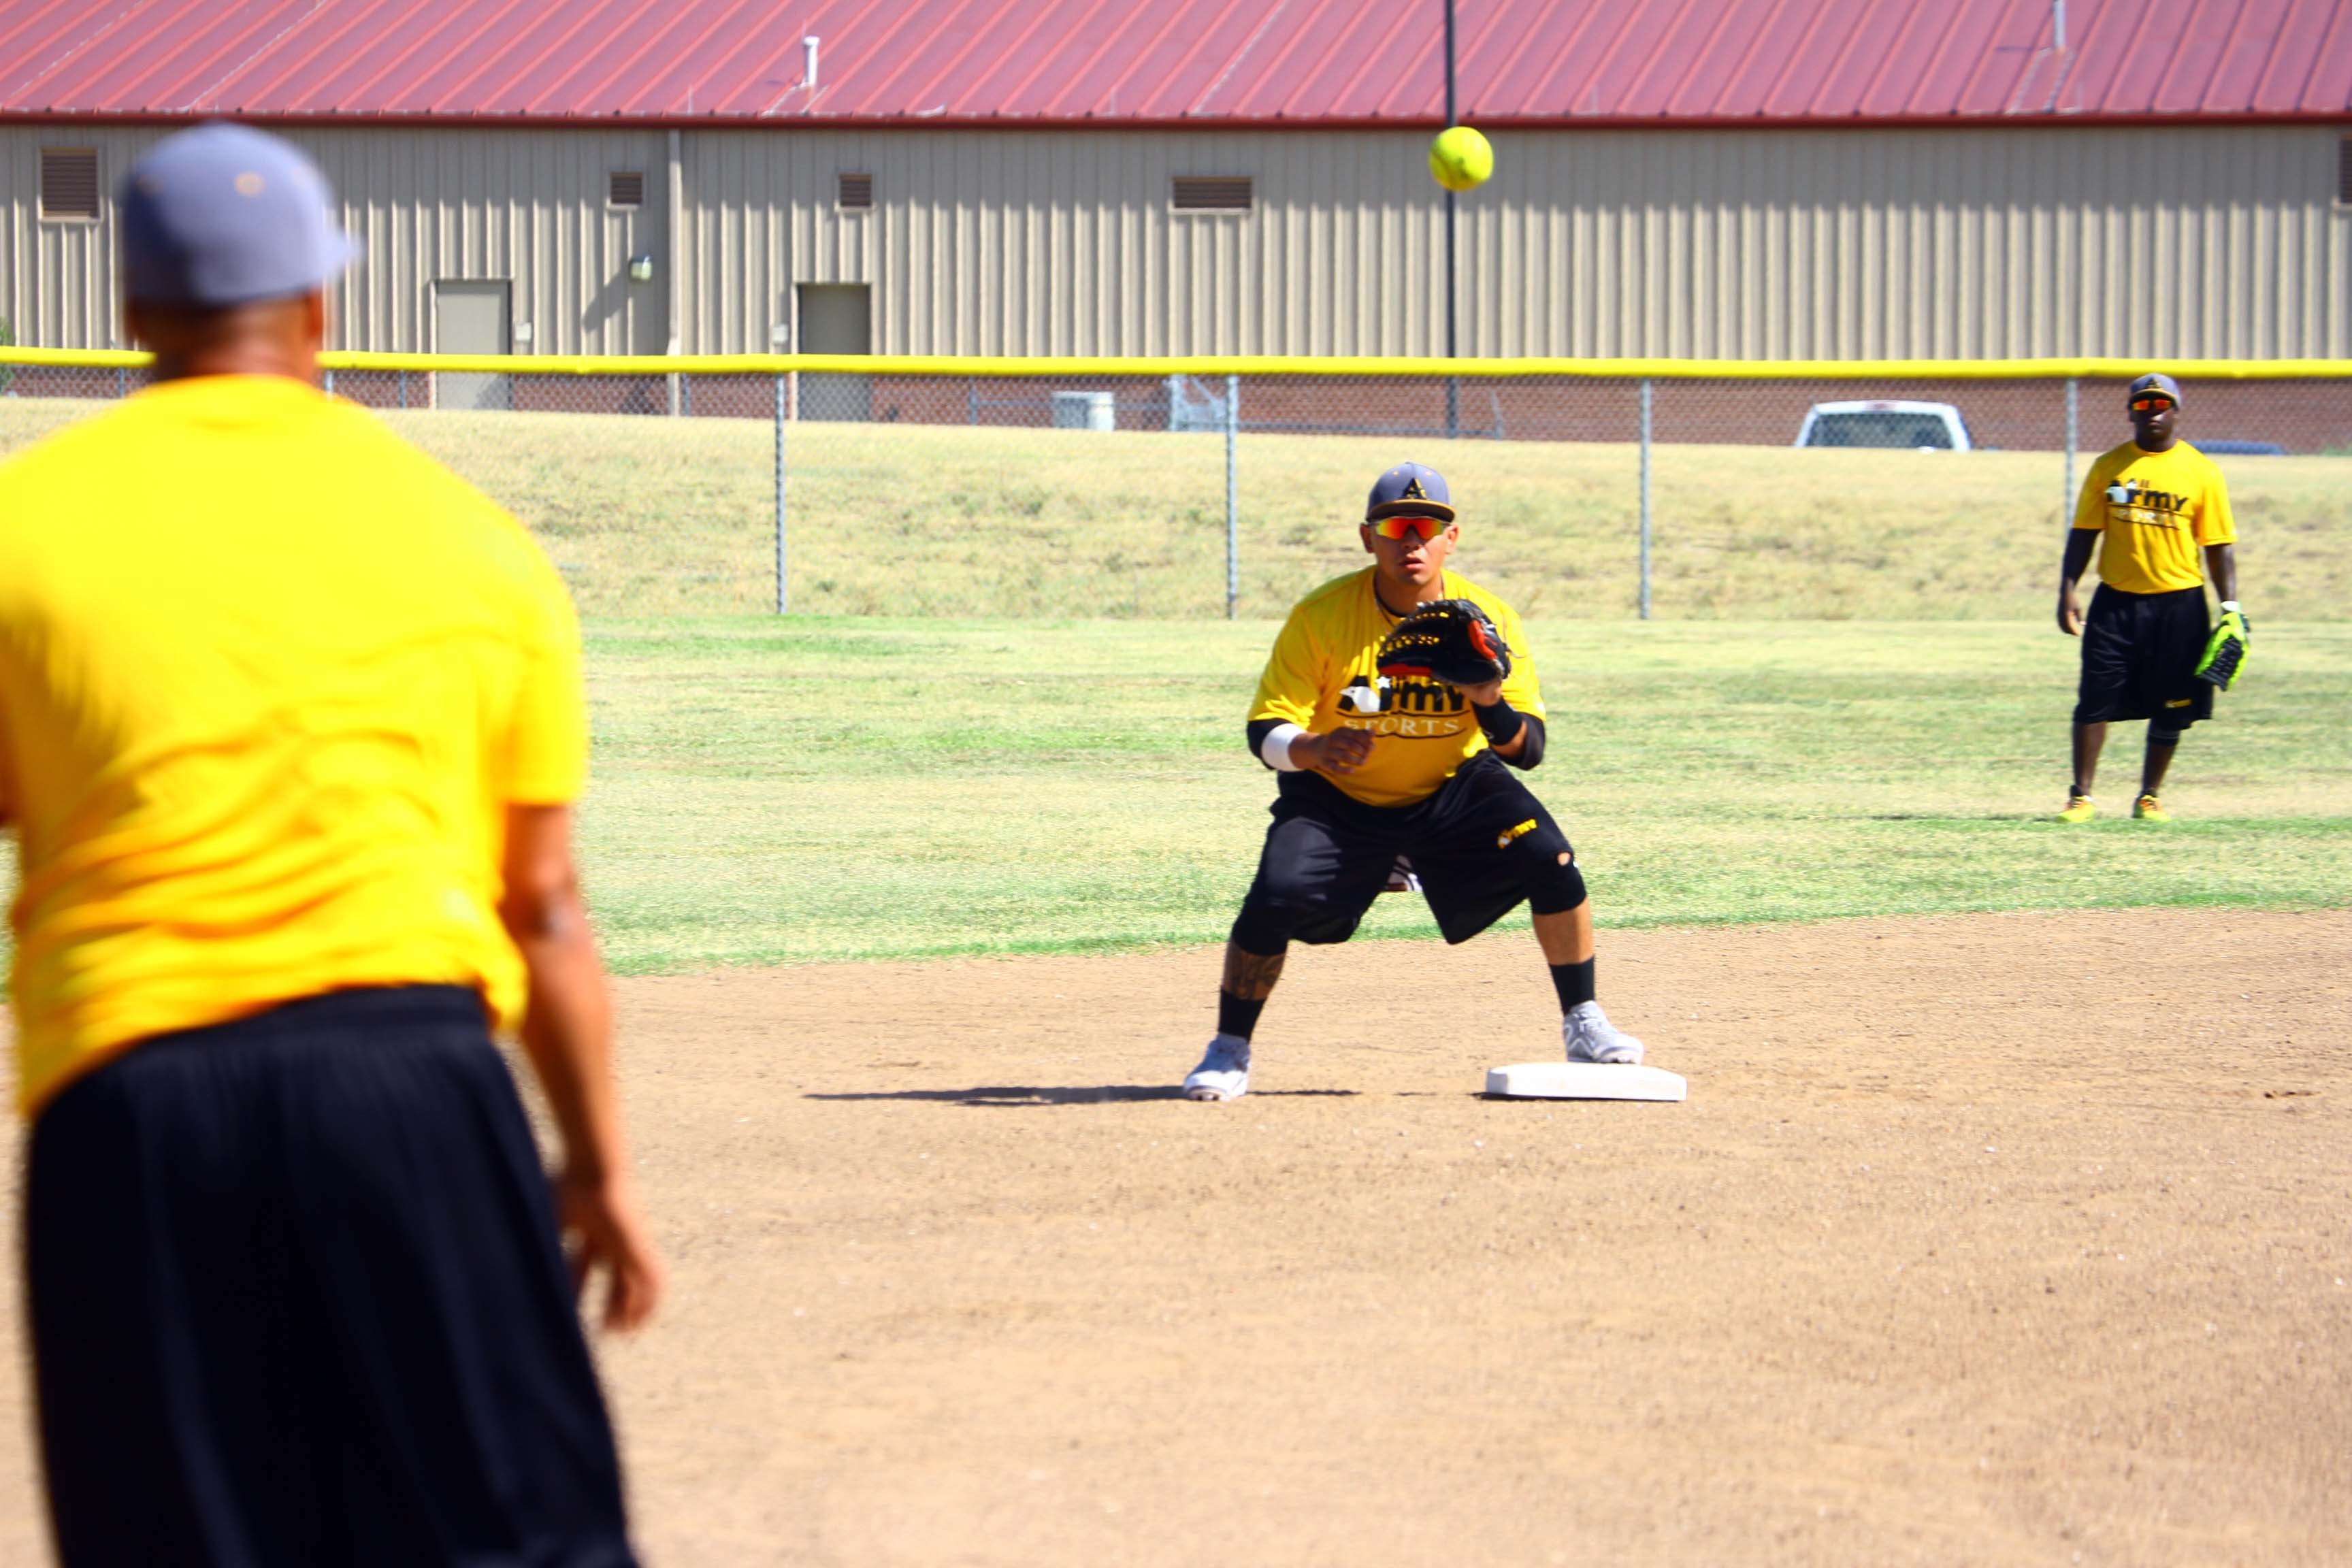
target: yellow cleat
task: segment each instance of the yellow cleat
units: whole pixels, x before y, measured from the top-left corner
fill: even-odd
[[[2086,823],[2096,816],[2096,808],[2094,799],[2090,795],[2071,795],[2067,806],[2058,815],[2058,820],[2072,824]]]
[[[2144,793],[2137,797],[2133,809],[2133,816],[2137,819],[2162,823],[2171,821],[2169,815],[2163,809],[2157,795]]]

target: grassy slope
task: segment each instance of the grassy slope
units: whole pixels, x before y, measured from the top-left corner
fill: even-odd
[[[1218,938],[1249,876],[1271,784],[1239,745],[1240,718],[1270,626],[744,622],[597,624],[591,642],[599,738],[597,789],[583,819],[593,891],[612,958],[627,970],[883,955],[1084,948]],[[2165,829],[2116,820],[2072,830],[2044,820],[2061,798],[2073,647],[2035,626],[1583,626],[1541,622],[1535,632],[1555,721],[1552,757],[1533,781],[1580,844],[1607,924],[1723,921],[2027,907],[2340,901],[2352,839],[2352,742],[2336,721],[2352,661],[2352,627],[2266,627],[2255,674],[2185,746],[2168,797],[2186,820]],[[1374,935],[1428,931],[1417,900],[1387,899],[1370,924]],[[2127,798],[2139,741],[2125,729],[2105,795]]]
[[[802,423],[789,432],[794,608],[818,614],[1206,617],[1223,614],[1224,458],[1218,437]],[[2024,619],[2045,614],[2058,550],[2060,459],[2055,453],[1920,454],[1667,446],[1654,451],[1655,607],[1665,619]],[[761,610],[772,599],[772,429],[755,421],[415,413],[388,417],[530,521],[592,612],[639,615]],[[1625,619],[1635,608],[1635,450],[1630,446],[1462,441],[1413,444],[1447,470],[1465,510],[1469,569],[1537,617]],[[1276,616],[1307,586],[1360,560],[1348,517],[1371,476],[1399,455],[1394,440],[1251,435],[1241,439],[1242,614]],[[2243,581],[2263,620],[2335,619],[2352,597],[2352,458],[2225,459],[2242,521]],[[0,400],[0,452],[96,405]]]

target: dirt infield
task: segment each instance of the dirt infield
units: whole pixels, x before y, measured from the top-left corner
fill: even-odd
[[[1224,1107],[1182,1103],[1171,1089],[1209,1033],[1212,952],[740,972],[623,983],[629,1089],[646,1186],[676,1272],[668,1311],[647,1334],[605,1348],[647,1557],[657,1564],[1853,1563],[2321,1563],[2352,1556],[2352,916],[2187,910],[1979,917],[1603,935],[1603,997],[1693,1089],[1685,1105],[1492,1103],[1475,1094],[1486,1065],[1551,1055],[1550,994],[1525,935],[1300,952],[1265,1020],[1254,1095]],[[16,1298],[8,1295],[0,1426],[0,1560],[37,1558]]]

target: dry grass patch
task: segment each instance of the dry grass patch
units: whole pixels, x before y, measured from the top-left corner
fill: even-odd
[[[814,614],[1193,619],[1223,615],[1226,587],[1224,446],[1217,436],[802,422],[788,428],[788,538],[793,609]],[[2060,457],[2052,453],[1928,454],[1663,445],[1654,449],[1655,613],[1667,619],[2041,619],[2052,594],[2062,521]],[[761,421],[407,411],[386,419],[518,513],[545,542],[587,611],[635,615],[758,612],[774,603],[773,428]],[[1536,616],[1622,620],[1636,611],[1637,452],[1633,446],[1251,435],[1239,441],[1240,614],[1275,616],[1308,586],[1362,560],[1351,524],[1371,475],[1407,454],[1443,468],[1465,512],[1465,568]],[[2352,458],[2225,458],[2242,522],[2247,596],[2263,620],[2336,618],[2352,595]],[[0,452],[101,405],[0,399]]]

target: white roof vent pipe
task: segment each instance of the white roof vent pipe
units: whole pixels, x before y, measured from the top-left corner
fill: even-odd
[[[804,54],[803,87],[812,100],[815,96],[819,84],[819,51],[820,40],[817,36],[805,36],[803,40]]]
[[[2065,22],[2065,0],[2053,0],[2053,47],[2054,50],[2063,51],[2067,47]]]

